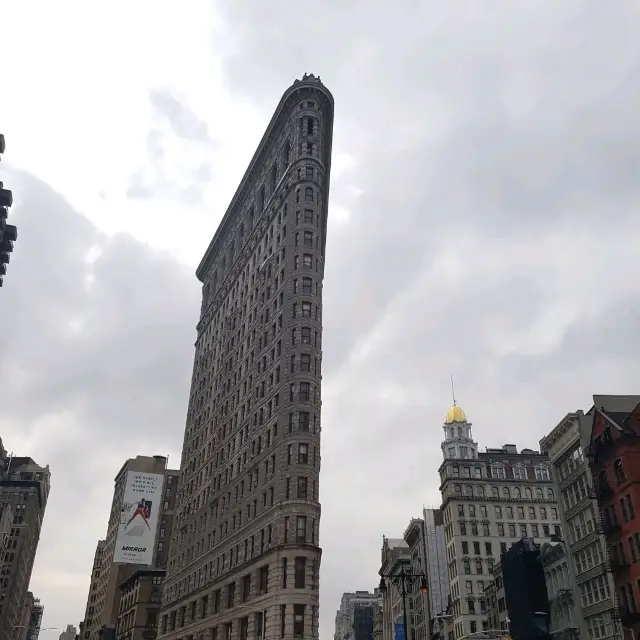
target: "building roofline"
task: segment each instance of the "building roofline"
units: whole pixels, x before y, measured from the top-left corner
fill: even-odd
[[[560,438],[575,421],[579,421],[580,417],[581,411],[567,413],[549,433],[539,440],[539,444],[541,452],[546,450],[556,441]]]
[[[166,570],[162,569],[139,569],[119,584],[118,587],[121,591],[122,590],[137,580],[142,577],[164,577],[166,574]]]
[[[331,117],[329,122],[330,126],[324,138],[329,145],[326,171],[328,191],[329,185],[333,123],[333,115],[334,99],[330,91],[325,87],[317,76],[305,74],[302,80],[297,80],[284,92],[239,184],[223,217],[196,270],[196,276],[203,283],[213,256],[213,251],[218,242],[224,235],[226,231],[226,226],[234,214],[252,180],[253,173],[258,166],[267,146],[268,142],[276,127],[285,109],[287,103],[291,97],[301,90],[308,89],[321,90],[326,96],[331,106]],[[323,202],[324,213],[327,208],[327,203]]]

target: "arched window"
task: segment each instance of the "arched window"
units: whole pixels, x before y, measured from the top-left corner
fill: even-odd
[[[555,500],[555,493],[554,489],[550,488],[548,488],[547,491],[547,498],[550,500]]]
[[[492,485],[491,490],[492,497],[497,498],[499,497],[499,492],[498,487]]]
[[[471,486],[469,485],[465,485],[464,490],[464,494],[465,496],[472,497],[473,495],[473,490]]]
[[[620,459],[615,459],[613,467],[617,483],[623,483],[626,479],[622,462]]]
[[[532,492],[531,488],[527,487],[526,487],[524,491],[525,498],[530,499],[532,498]]]
[[[542,499],[544,498],[543,491],[541,488],[536,488],[535,492],[536,494],[536,499]]]
[[[450,438],[452,438],[452,440],[455,436],[454,430],[452,427],[450,430]]]
[[[314,201],[314,197],[313,188],[311,187],[306,187],[305,190],[305,202],[309,202],[313,203]]]
[[[521,497],[521,489],[518,487],[514,487],[513,494],[514,494],[514,498],[520,499]]]
[[[485,495],[484,487],[480,486],[478,488],[478,496],[482,497],[486,496]]]
[[[600,490],[603,491],[607,489],[608,489],[608,480],[606,470],[601,470],[598,477],[598,482]]]
[[[502,493],[504,497],[509,498],[510,496],[509,488],[507,487],[503,487],[502,489]]]
[[[461,485],[455,485],[454,489],[456,497],[457,496],[461,496],[462,494],[462,489]]]

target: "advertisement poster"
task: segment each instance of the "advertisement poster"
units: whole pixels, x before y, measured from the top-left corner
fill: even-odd
[[[158,512],[161,504],[163,491],[164,475],[129,471],[127,475],[113,562],[118,563],[149,565],[153,562],[154,551],[158,521]]]
[[[395,640],[405,640],[405,635],[404,624],[402,623],[395,623]]]

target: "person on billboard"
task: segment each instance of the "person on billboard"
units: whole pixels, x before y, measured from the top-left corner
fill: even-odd
[[[136,509],[134,513],[127,523],[125,528],[128,528],[131,523],[137,516],[141,517],[150,531],[150,526],[148,522],[148,518],[150,517],[151,509],[151,503],[143,499],[138,502]]]

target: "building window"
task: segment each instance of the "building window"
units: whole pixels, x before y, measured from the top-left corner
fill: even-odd
[[[294,580],[295,588],[300,589],[304,589],[306,586],[306,557],[295,557],[295,567]]]
[[[298,464],[308,464],[308,443],[299,443],[298,448]]]
[[[615,459],[613,467],[617,483],[619,484],[625,481],[626,479],[622,462],[620,459]]]
[[[300,411],[298,417],[299,425],[299,431],[304,432],[310,432],[310,412]]]
[[[286,630],[286,604],[285,606],[284,604],[280,606],[280,629],[281,637],[284,638]]]
[[[541,465],[535,467],[535,476],[536,480],[549,480],[550,476],[548,467]]]
[[[286,589],[287,587],[287,578],[288,566],[288,562],[287,558],[283,558],[282,561],[282,588]]]
[[[314,201],[314,197],[313,188],[311,187],[306,187],[305,190],[305,202],[309,202],[313,203]]]
[[[264,565],[266,566],[261,567],[259,571],[259,594],[262,595],[267,593],[268,589],[269,569],[268,565]]]
[[[254,614],[254,622],[255,636],[257,640],[262,640],[263,638],[264,621],[263,619],[266,613],[262,611],[260,611]]]
[[[298,477],[297,484],[297,499],[307,499],[308,481],[307,477]]]
[[[491,466],[491,476],[494,478],[504,479],[506,477],[505,472],[504,466],[499,464],[496,464]]]
[[[306,516],[297,516],[296,525],[296,542],[301,543],[305,543],[307,538],[307,520]]]
[[[290,160],[291,150],[291,144],[289,140],[287,140],[284,145],[283,152],[283,164],[285,167],[289,164]]]
[[[527,479],[527,471],[526,467],[519,465],[513,467],[513,474],[515,479],[517,479],[522,480]]]
[[[245,575],[242,580],[242,601],[246,602],[250,599],[251,585],[251,575]]]
[[[293,634],[295,638],[300,638],[304,637],[305,608],[305,604],[294,604],[294,627]]]

